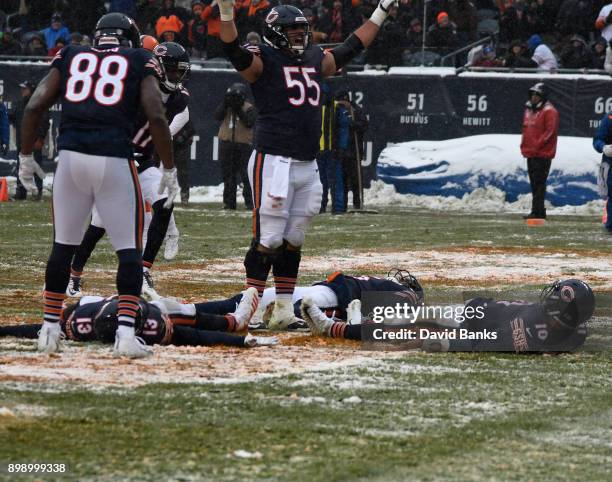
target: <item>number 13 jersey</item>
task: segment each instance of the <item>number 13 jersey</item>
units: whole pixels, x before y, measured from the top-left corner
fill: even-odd
[[[264,44],[248,48],[260,57],[263,63],[263,72],[251,86],[258,115],[255,127],[254,140],[255,149],[264,153],[294,158],[300,160],[313,160],[318,153],[321,130],[321,115],[320,111],[321,95],[321,66],[324,54],[321,48],[315,45],[309,46],[301,57],[293,57],[280,50]]]
[[[62,49],[52,61],[51,68],[57,68],[62,76],[61,91],[61,106],[62,110],[58,141],[58,150],[68,150],[92,155],[132,159],[132,138],[140,102],[141,81],[148,75],[160,76],[160,68],[156,59],[147,50],[122,47],[115,45],[102,45],[97,47],[83,46],[68,46]]]

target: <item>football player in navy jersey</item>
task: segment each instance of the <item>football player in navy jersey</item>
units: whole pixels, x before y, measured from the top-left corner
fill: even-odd
[[[573,351],[583,345],[587,335],[586,323],[592,317],[595,306],[595,297],[588,284],[580,280],[570,279],[562,281],[558,281],[543,289],[539,302],[494,300],[490,298],[475,298],[465,302],[465,308],[470,307],[472,313],[482,313],[482,316],[470,316],[450,329],[435,323],[415,323],[415,341],[406,343],[409,348],[422,348],[427,351],[473,351],[528,352],[556,352]],[[302,314],[313,334],[356,340],[362,340],[361,311],[355,308],[351,313],[354,318],[346,322],[338,321],[326,316],[308,297],[302,301]],[[457,332],[457,336],[421,338],[420,328],[425,328],[427,332]],[[481,336],[486,331],[488,336]]]
[[[139,299],[139,310],[135,323],[136,334],[148,345],[207,346],[220,344],[241,347],[270,346],[278,343],[277,338],[230,334],[233,332],[244,332],[253,313],[257,306],[257,292],[253,289],[245,292],[242,300],[237,306],[233,305],[233,312],[220,315],[207,313],[207,303],[194,304],[183,304],[167,299],[149,303],[143,299]],[[74,305],[64,305],[60,315],[59,326],[68,340],[83,342],[97,341],[111,344],[118,325],[118,300],[116,296],[104,298],[99,296],[84,296]],[[26,338],[35,338],[42,325],[37,324],[0,326],[0,337],[7,336]]]
[[[133,139],[134,157],[145,204],[151,207],[152,215],[150,222],[145,221],[142,293],[151,299],[158,299],[149,270],[152,266],[163,242],[173,215],[173,206],[166,193],[158,191],[162,175],[156,158],[148,121],[144,112],[139,111]],[[172,42],[166,42],[155,46],[152,51],[160,64],[162,75],[160,79],[161,94],[171,135],[175,135],[189,122],[189,111],[188,107],[189,93],[183,86],[183,82],[188,78],[190,67],[189,57],[182,45]],[[94,208],[91,222],[72,261],[70,279],[67,291],[68,296],[81,296],[81,279],[85,265],[99,240],[104,236],[105,229],[98,210]]]
[[[179,188],[173,158],[171,138],[159,90],[160,65],[150,52],[140,48],[140,36],[135,21],[123,14],[113,13],[102,16],[96,26],[93,46],[67,46],[53,59],[49,72],[38,86],[27,107],[23,118],[19,176],[26,189],[34,190],[33,176],[36,167],[31,154],[37,127],[44,112],[58,100],[62,103],[58,142],[59,160],[54,180],[53,201],[54,241],[45,274],[44,319],[38,340],[38,349],[49,353],[60,349],[60,314],[70,276],[70,262],[83,237],[87,220],[95,204],[119,259],[117,277],[118,307],[118,325],[114,349],[115,356],[144,357],[152,353],[135,338],[134,328],[142,282],[142,262],[141,245],[144,213],[140,186],[132,156],[132,137],[139,108],[143,110],[148,120],[152,139],[164,167],[159,190],[169,192],[169,199],[173,199]]]
[[[324,77],[331,76],[367,47],[373,41],[395,0],[381,0],[372,16],[340,45],[326,52],[311,43],[310,26],[304,14],[294,6],[280,5],[271,9],[264,22],[263,44],[241,48],[234,20],[234,0],[218,0],[221,22],[220,35],[226,55],[236,69],[250,84],[258,114],[254,135],[254,151],[249,162],[249,178],[254,200],[253,229],[253,240],[245,258],[247,286],[253,286],[263,293],[270,270],[272,270],[276,292],[275,306],[269,327],[282,329],[295,321],[291,299],[296,284],[305,232],[313,216],[319,212],[322,192],[315,158],[318,152],[321,129],[321,82]]]

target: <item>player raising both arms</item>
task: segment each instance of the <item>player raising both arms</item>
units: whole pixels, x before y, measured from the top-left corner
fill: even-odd
[[[262,294],[271,269],[275,280],[276,300],[269,328],[283,328],[295,321],[291,300],[297,278],[305,232],[313,216],[319,212],[322,193],[315,157],[318,152],[321,129],[321,80],[344,66],[372,42],[395,0],[381,0],[372,17],[347,38],[345,42],[328,52],[310,42],[310,25],[302,12],[294,6],[282,5],[272,8],[265,20],[263,45],[244,48],[240,47],[234,19],[234,0],[218,0],[221,22],[220,35],[226,55],[236,69],[250,84],[258,113],[254,138],[254,151],[249,162],[249,176],[254,200],[253,241],[244,261],[248,286],[256,287]]]
[[[102,16],[96,26],[93,46],[66,46],[53,60],[49,72],[39,85],[27,106],[22,125],[22,143],[19,178],[28,190],[36,189],[32,178],[36,168],[31,154],[37,127],[44,112],[60,98],[61,102],[61,117],[58,141],[59,161],[54,180],[53,201],[54,242],[46,268],[44,299],[44,320],[38,340],[38,349],[47,352],[59,351],[60,344],[59,318],[70,275],[70,262],[83,237],[87,220],[95,204],[119,259],[117,277],[118,305],[118,323],[114,351],[117,356],[142,357],[150,355],[151,351],[136,339],[134,331],[135,319],[140,308],[138,303],[142,285],[142,262],[141,247],[143,220],[142,194],[132,155],[132,136],[138,109],[142,108],[148,119],[151,136],[164,167],[159,191],[169,190],[171,200],[178,189],[171,138],[161,99],[158,80],[161,70],[157,61],[150,52],[140,48],[140,34],[134,21],[125,15],[113,13]]]

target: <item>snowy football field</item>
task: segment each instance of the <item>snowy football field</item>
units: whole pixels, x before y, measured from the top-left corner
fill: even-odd
[[[595,288],[599,305],[584,352],[554,356],[518,356],[507,354],[438,354],[363,351],[358,343],[318,338],[302,334],[283,334],[281,347],[254,349],[156,347],[153,359],[134,361],[112,359],[107,345],[69,343],[61,355],[45,356],[37,354],[31,341],[0,339],[0,462],[65,462],[73,480],[505,480],[609,480],[612,476],[612,356],[609,348],[612,344],[612,240],[601,231],[599,207],[580,215],[554,214],[543,227],[527,228],[517,212],[480,212],[468,209],[432,211],[419,207],[382,206],[377,214],[317,217],[308,235],[300,279],[302,284],[312,283],[339,269],[351,274],[382,275],[395,266],[410,270],[423,285],[428,302],[459,303],[466,292],[477,290],[498,291],[505,296],[535,296],[543,285],[562,277],[582,277]],[[233,295],[243,284],[242,258],[250,240],[250,212],[224,213],[218,204],[195,204],[175,209],[182,236],[179,255],[173,262],[159,261],[154,270],[158,293],[198,302]],[[51,242],[50,203],[0,203],[0,324],[38,322],[44,269]],[[86,293],[109,294],[114,290],[115,259],[106,239],[92,257],[84,278]]]

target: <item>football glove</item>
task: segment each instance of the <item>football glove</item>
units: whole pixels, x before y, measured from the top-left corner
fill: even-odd
[[[236,0],[218,0],[218,4],[220,13],[220,17],[221,21],[232,21],[234,18],[234,7]]]
[[[604,155],[608,157],[612,157],[612,144],[606,144],[608,145],[604,145],[603,150]]]
[[[168,197],[164,204],[164,208],[168,209],[172,206],[175,197],[179,192],[180,190],[177,179],[177,171],[175,167],[171,169],[163,169],[162,177],[159,185],[158,194],[162,195],[167,188],[168,192]]]
[[[37,194],[38,189],[35,183],[34,174],[38,175],[42,179],[44,179],[46,175],[42,169],[35,161],[32,154],[28,155],[24,155],[20,153],[19,156],[19,180],[27,191],[33,194]]]
[[[393,6],[398,6],[398,0],[380,0],[378,6],[369,19],[379,27],[381,26],[387,17],[390,9]]]
[[[249,334],[247,334],[244,341],[244,346],[248,348],[258,347],[265,346],[272,346],[276,345],[280,342],[277,337],[270,337],[256,336]]]

